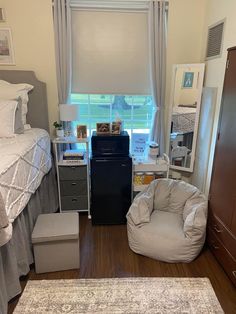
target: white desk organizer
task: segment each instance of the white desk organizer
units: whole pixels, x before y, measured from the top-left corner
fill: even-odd
[[[160,157],[155,160],[153,159],[148,159],[138,160],[140,159],[133,160],[133,174],[135,175],[136,172],[164,172],[167,179],[169,176],[169,157],[165,154],[163,154],[163,157]],[[133,192],[139,192],[148,186],[146,184],[138,185],[133,184]]]

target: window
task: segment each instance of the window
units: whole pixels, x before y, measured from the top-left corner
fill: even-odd
[[[89,136],[91,132],[96,129],[96,122],[111,122],[116,120],[119,116],[123,121],[125,130],[127,130],[131,137],[133,133],[144,133],[148,134],[150,129],[153,111],[152,98],[149,96],[130,96],[132,95],[124,96],[120,95],[82,94],[71,94],[71,103],[79,105],[80,110],[79,117],[80,115],[79,121],[75,122],[75,124],[87,124]]]
[[[116,120],[117,114],[124,123],[124,127],[129,133],[131,137],[133,133],[149,133],[153,112],[153,108],[150,87],[149,62],[148,27],[148,18],[147,3],[137,3],[142,6],[138,8],[127,8],[128,2],[121,1],[119,5],[127,7],[114,8],[114,4],[105,8],[99,7],[99,2],[93,8],[90,2],[72,1],[71,23],[72,27],[72,82],[71,103],[80,105],[80,119],[77,124],[86,124],[91,136],[91,131],[96,129],[96,122],[111,122]]]

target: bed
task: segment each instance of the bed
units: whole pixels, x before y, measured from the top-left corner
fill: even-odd
[[[196,108],[192,107],[188,107],[186,106],[182,107],[178,106],[174,106],[173,108],[172,117],[172,133],[187,133],[192,132],[194,131],[196,112]]]
[[[192,150],[193,137],[194,133],[196,114],[197,109],[195,105],[179,105],[173,107],[172,113],[171,130],[171,136],[170,134],[171,142],[171,150],[170,154],[171,164],[175,164],[176,160],[179,166],[180,165],[184,167],[189,167],[190,159],[189,157]]]
[[[21,288],[19,277],[25,275],[29,272],[29,265],[33,263],[33,258],[31,240],[31,235],[37,216],[41,213],[55,212],[58,208],[58,201],[55,171],[51,157],[50,146],[50,138],[47,132],[49,129],[46,90],[45,83],[38,81],[33,71],[0,70],[0,80],[4,80],[11,83],[27,83],[33,85],[34,89],[29,94],[29,101],[28,106],[27,121],[32,127],[16,137],[7,139],[3,138],[0,139],[0,154],[1,158],[0,169],[0,313],[7,313],[8,301],[21,292]],[[7,226],[4,225],[7,219]]]

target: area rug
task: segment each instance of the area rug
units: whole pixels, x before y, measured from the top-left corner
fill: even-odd
[[[83,313],[90,314],[101,313],[105,314],[128,313],[205,313],[224,313],[217,299],[209,280],[205,278],[111,278],[109,279],[89,279],[55,280],[29,281],[24,291],[14,312],[18,314],[34,313],[35,314],[52,314],[63,313],[78,314]]]

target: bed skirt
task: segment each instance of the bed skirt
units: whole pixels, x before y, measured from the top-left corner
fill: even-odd
[[[56,212],[58,208],[58,198],[56,181],[55,176],[55,170],[53,167],[50,172],[44,177],[38,189],[31,197],[26,207],[13,223],[13,232],[12,239],[6,244],[0,248],[0,313],[7,313],[8,301],[20,293],[21,293],[21,287],[19,277],[28,273],[30,269],[28,266],[34,262],[31,241],[31,234],[37,218],[40,213]]]

